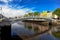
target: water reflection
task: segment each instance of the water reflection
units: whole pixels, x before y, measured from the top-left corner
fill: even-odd
[[[29,22],[20,22],[12,24],[12,29],[11,27],[12,33],[11,31],[12,35],[16,34],[14,35],[18,35],[23,39],[24,39],[32,37],[39,35],[41,34],[39,33],[46,33],[44,31],[48,30],[49,29],[49,25],[41,25],[37,23]],[[48,33],[48,32],[47,31],[47,33]],[[38,38],[38,37],[37,36],[37,38]]]
[[[32,31],[32,30],[36,33],[40,32],[44,32],[44,31],[48,30],[49,26],[47,25],[45,25],[45,26],[34,23],[24,22],[25,24],[25,28],[30,31]]]

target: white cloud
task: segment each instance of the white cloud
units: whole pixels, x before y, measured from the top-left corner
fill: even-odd
[[[8,3],[10,1],[14,1],[12,0],[0,0],[1,1]],[[17,0],[20,1],[21,2],[23,0]],[[16,0],[15,0],[15,1],[16,1]]]
[[[7,2],[9,1],[7,0],[0,0],[0,1]]]
[[[0,7],[2,7],[2,13],[0,13],[0,14],[3,14],[4,16],[6,16],[6,17],[15,17],[15,16],[21,16],[29,12],[34,12],[32,9],[32,8],[23,8],[24,6],[19,6],[17,7],[17,5],[16,5],[13,7],[12,6],[8,4],[8,2],[13,0],[0,0],[1,1],[5,2],[6,4],[5,5],[0,5]],[[17,7],[20,10],[12,9],[12,8]],[[19,0],[19,1],[22,1],[22,0]],[[23,9],[22,8],[23,8]],[[0,10],[1,11],[1,10]]]
[[[25,8],[21,9],[18,10],[9,8],[9,6],[7,5],[3,5],[2,8],[2,13],[0,13],[7,17],[10,17],[21,16],[29,12],[33,12],[33,10],[29,8]]]
[[[13,0],[8,0],[11,1]]]

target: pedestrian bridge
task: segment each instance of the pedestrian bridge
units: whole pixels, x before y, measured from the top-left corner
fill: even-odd
[[[47,18],[35,17],[25,17],[21,18],[11,19],[12,20],[40,20],[41,21],[50,20],[52,20]]]
[[[22,18],[10,19],[12,22],[17,21],[22,21],[26,20],[29,21],[27,20],[33,21],[31,20],[43,22],[46,21],[53,21],[55,20],[50,18],[49,20],[49,18],[45,18],[37,17],[24,17]]]

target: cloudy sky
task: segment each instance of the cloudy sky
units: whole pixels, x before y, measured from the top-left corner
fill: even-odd
[[[29,12],[34,12],[34,11],[38,11],[41,12],[45,10],[46,11],[46,10],[49,10],[49,11],[54,11],[56,8],[60,8],[60,0],[0,0],[0,7],[2,7],[2,14],[5,15],[6,17],[15,17],[15,16],[20,16],[25,14]],[[1,14],[1,12],[0,13]],[[1,10],[0,10],[1,11]]]

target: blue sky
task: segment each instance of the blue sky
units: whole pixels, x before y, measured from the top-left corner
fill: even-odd
[[[13,10],[22,10],[26,12],[30,12],[39,11],[40,12],[50,10],[48,11],[53,11],[57,8],[60,8],[60,0],[1,0],[0,3],[1,6],[5,6],[5,4],[7,8],[8,6],[8,9]]]

